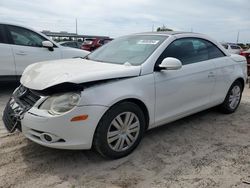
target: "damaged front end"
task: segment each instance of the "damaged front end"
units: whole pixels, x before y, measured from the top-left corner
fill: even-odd
[[[7,130],[11,133],[12,133],[17,129],[22,132],[22,129],[21,122],[24,117],[25,113],[29,111],[38,101],[39,99],[43,98],[47,98],[54,95],[58,95],[66,93],[80,93],[86,88],[92,87],[92,86],[106,83],[111,82],[118,81],[122,79],[128,79],[132,77],[121,77],[123,78],[118,78],[99,80],[88,82],[83,83],[79,84],[67,82],[58,84],[44,89],[42,90],[36,90],[28,88],[21,84],[13,93],[4,110],[2,119]],[[40,108],[44,107],[43,106],[42,104],[47,100],[44,100],[39,107]]]
[[[21,119],[22,121],[24,115],[29,109],[33,107],[36,102],[40,99],[40,96],[37,95],[27,88],[21,85],[14,91],[14,92],[7,104],[4,110],[3,115],[3,119],[2,117],[5,126],[8,131],[12,133],[13,132],[17,129],[21,131]]]
[[[15,90],[8,102],[4,110],[2,119],[7,130],[11,133],[12,133],[17,129],[22,132],[21,122],[26,112],[28,112],[36,103],[42,96],[48,96],[52,94],[73,91],[82,91],[83,87],[82,86],[78,84],[68,83],[61,83],[63,84],[56,85],[46,89],[38,91],[39,90],[33,90],[21,85]]]

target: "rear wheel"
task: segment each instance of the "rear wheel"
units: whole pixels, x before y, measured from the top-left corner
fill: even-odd
[[[125,102],[118,104],[113,107],[105,113],[98,125],[95,135],[94,141],[94,145],[97,151],[102,155],[109,158],[118,158],[123,157],[131,153],[135,149],[142,139],[145,128],[145,119],[144,115],[142,111],[136,104],[129,102]]]
[[[230,88],[224,101],[219,107],[220,111],[224,113],[229,114],[235,112],[239,105],[241,100],[242,95],[243,87],[242,83],[239,81],[235,81]]]

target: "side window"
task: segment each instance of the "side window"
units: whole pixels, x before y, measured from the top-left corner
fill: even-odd
[[[19,45],[27,46],[38,47],[42,47],[42,42],[47,40],[38,34],[34,32],[24,28],[13,26],[8,26],[9,31],[12,38],[14,44]]]
[[[178,59],[185,65],[193,63],[198,63],[196,62],[208,60],[208,50],[206,44],[202,41],[198,39],[188,38],[182,38],[184,39],[179,39],[170,44],[164,52],[165,56],[163,59],[167,57],[173,57]]]
[[[220,57],[224,57],[225,55],[219,48],[212,43],[208,41],[205,42],[207,42],[207,46],[209,53],[209,59],[219,58]]]
[[[6,37],[3,25],[0,25],[0,43],[7,43],[7,37]]]
[[[183,39],[178,39],[171,43],[162,54],[157,61],[157,64],[160,64],[163,59],[167,57],[173,57],[179,59],[182,63],[184,65],[200,62],[215,58],[221,57],[225,56],[215,45],[208,41],[202,39],[196,38],[181,38]]]
[[[209,59],[209,51],[205,40],[197,39],[192,39],[192,42],[194,46],[195,54],[193,58],[194,62],[196,62],[205,61]]]

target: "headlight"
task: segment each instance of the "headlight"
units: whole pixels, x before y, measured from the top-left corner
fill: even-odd
[[[39,108],[40,109],[48,110],[48,112],[55,115],[59,115],[67,112],[74,108],[78,103],[80,99],[80,94],[78,93],[66,93],[64,94],[54,95],[46,99]]]

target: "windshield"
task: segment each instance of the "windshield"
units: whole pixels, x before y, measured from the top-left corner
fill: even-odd
[[[87,60],[88,59],[95,61],[107,62],[108,63],[121,64],[128,63],[132,65],[141,65],[155,50],[167,37],[168,36],[146,35],[132,35],[134,36],[129,36],[121,37],[117,39],[110,42],[87,56]]]

